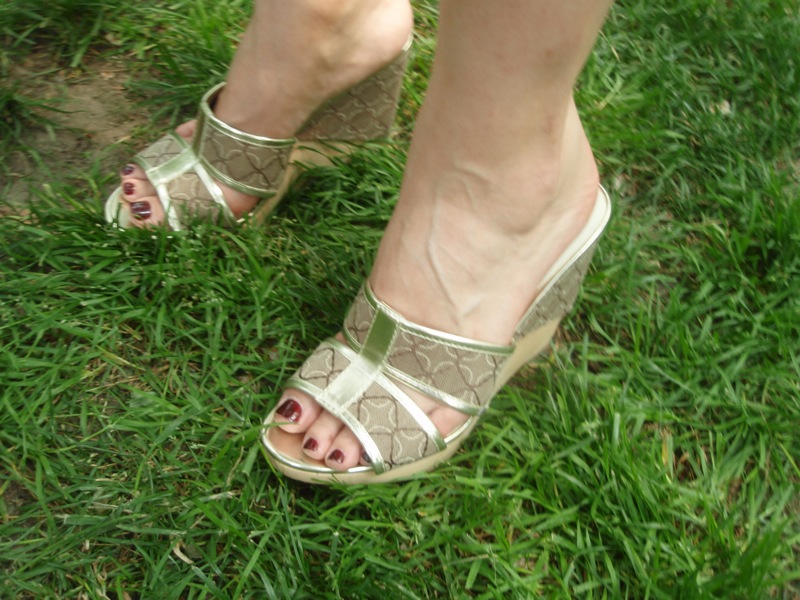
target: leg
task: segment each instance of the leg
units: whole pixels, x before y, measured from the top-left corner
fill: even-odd
[[[411,10],[407,0],[350,0],[332,3],[325,0],[256,0],[252,19],[231,66],[226,86],[214,108],[215,113],[223,122],[248,133],[274,138],[291,138],[314,110],[327,99],[357,83],[394,58],[407,39],[412,27]],[[129,165],[122,170],[123,199],[136,218],[132,223],[141,227],[163,222],[164,214],[154,189],[139,166]],[[245,214],[257,203],[255,198],[220,185],[228,204],[237,218]],[[194,136],[194,121],[179,126],[178,133],[188,141]]]
[[[370,278],[375,295],[406,318],[421,325],[486,342],[508,344],[518,320],[536,296],[541,279],[586,223],[594,206],[598,185],[596,166],[573,101],[572,88],[609,7],[610,0],[580,0],[564,3],[553,0],[509,0],[500,4],[476,0],[442,0],[438,53],[425,104],[420,114],[397,207],[382,242]],[[342,470],[358,465],[363,450],[353,434],[303,392],[287,389],[279,404],[278,419],[311,459],[324,460],[331,469]],[[444,436],[466,417],[417,393],[410,393]]]

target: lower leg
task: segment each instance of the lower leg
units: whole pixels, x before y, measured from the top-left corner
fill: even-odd
[[[326,0],[256,0],[253,16],[232,63],[225,87],[214,107],[215,114],[225,123],[248,133],[277,139],[292,137],[314,110],[326,100],[360,81],[394,58],[407,39],[412,27],[412,14],[407,0],[348,0],[333,3]],[[147,204],[148,218],[132,220],[134,225],[152,225],[163,221],[163,211],[154,190],[140,168],[130,165],[122,173],[123,198],[135,211]],[[249,212],[257,202],[255,198],[220,185],[229,207],[237,218]],[[188,141],[194,135],[194,121],[179,126],[177,132]]]
[[[610,0],[577,0],[565,3],[554,0],[510,0],[493,4],[480,0],[442,0],[436,61],[425,103],[420,114],[397,207],[382,241],[370,278],[375,295],[414,323],[488,342],[507,344],[518,320],[536,295],[540,280],[587,221],[597,194],[598,174],[572,98],[572,88],[610,4]],[[352,433],[322,410],[307,394],[288,389],[281,400],[283,431],[294,432],[310,458],[324,460],[331,468],[342,470],[358,464],[361,450]],[[418,395],[413,396],[444,435],[464,420],[463,415]]]
[[[225,90],[215,108],[216,115],[228,124],[254,134],[275,138],[291,137],[323,100],[356,83],[394,58],[407,39],[412,27],[412,15],[407,0],[349,0],[333,2],[326,0],[257,0],[250,24],[232,63]]]
[[[485,341],[507,343],[514,326],[536,293],[539,280],[585,222],[597,193],[598,177],[592,154],[573,103],[572,88],[599,29],[610,2],[594,0],[564,2],[517,0],[495,4],[474,0],[442,1],[440,40],[430,87],[418,122],[398,205],[378,253],[371,279],[376,295],[413,321]]]

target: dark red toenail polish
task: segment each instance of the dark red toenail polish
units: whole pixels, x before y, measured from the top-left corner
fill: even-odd
[[[133,173],[135,169],[134,165],[130,164],[127,164],[120,172],[124,175],[129,175]]]
[[[152,214],[152,210],[149,202],[145,201],[139,201],[131,204],[130,209],[132,214],[136,219],[141,220],[145,220],[149,218]]]
[[[313,438],[309,438],[305,443],[303,447],[304,449],[312,452],[316,452],[318,450],[319,446],[318,442]]]
[[[134,190],[134,184],[131,182],[127,182],[123,184],[123,191],[125,195],[129,195],[133,194]]]
[[[345,458],[344,454],[341,450],[337,449],[333,451],[328,455],[328,460],[331,460],[341,464],[343,463]]]
[[[281,416],[293,423],[296,423],[299,419],[302,413],[302,407],[294,400],[288,400],[279,407],[276,412]]]

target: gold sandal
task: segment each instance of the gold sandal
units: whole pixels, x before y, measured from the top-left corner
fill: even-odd
[[[358,294],[345,319],[343,331],[347,344],[332,338],[323,342],[288,382],[287,386],[307,393],[354,432],[371,463],[340,472],[303,454],[299,437],[275,426],[275,408],[265,419],[261,439],[268,461],[289,477],[311,483],[379,483],[403,479],[430,469],[456,452],[500,388],[524,365],[548,347],[562,317],[571,310],[599,238],[610,217],[610,199],[601,186],[592,213],[586,225],[545,276],[537,296],[517,326],[510,345],[503,346],[484,343],[424,327],[410,322],[374,296],[367,282]],[[467,422],[443,438],[426,415],[404,391],[405,385],[469,416]]]
[[[387,138],[396,115],[399,95],[413,37],[411,35],[400,53],[394,60],[351,88],[324,103],[290,139],[274,139],[245,133],[225,124],[213,114],[213,105],[225,83],[219,84],[206,93],[200,103],[196,130],[191,146],[173,131],[138,154],[132,161],[142,167],[162,203],[169,227],[177,231],[194,219],[207,219],[230,225],[236,222],[215,180],[241,192],[262,199],[244,221],[260,225],[277,205],[305,166],[329,166],[333,158],[348,153],[351,144]],[[129,225],[131,217],[128,211],[121,210],[122,189],[118,187],[107,200],[105,207],[106,220],[123,228]]]

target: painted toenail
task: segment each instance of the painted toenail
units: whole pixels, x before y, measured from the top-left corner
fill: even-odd
[[[302,413],[302,407],[294,400],[288,400],[279,407],[276,412],[281,416],[293,423],[295,423],[299,420]]]
[[[313,438],[309,438],[305,443],[303,447],[306,450],[311,451],[309,452],[314,452],[318,451],[319,445],[317,441]]]
[[[329,454],[327,458],[340,464],[344,462],[345,457],[343,452],[337,448]]]
[[[134,165],[130,164],[127,164],[120,172],[124,175],[129,175],[133,173],[135,169]]]
[[[133,194],[134,190],[134,184],[131,182],[125,182],[123,186],[123,191],[125,195],[129,195]]]
[[[131,204],[130,209],[132,214],[136,219],[141,220],[145,220],[149,218],[152,214],[152,210],[149,202],[145,201],[139,201]]]

